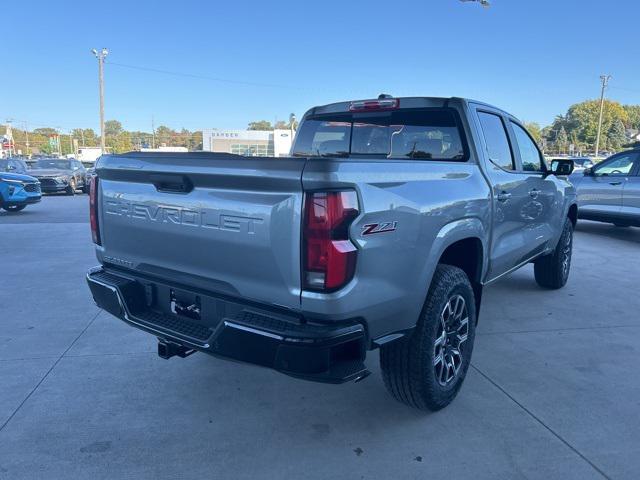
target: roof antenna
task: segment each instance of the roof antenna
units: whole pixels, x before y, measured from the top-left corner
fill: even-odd
[[[389,94],[382,93],[378,96],[378,100],[386,99],[390,99],[394,97],[393,96]]]

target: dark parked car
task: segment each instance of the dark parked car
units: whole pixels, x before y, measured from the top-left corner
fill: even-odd
[[[572,174],[570,179],[577,189],[578,207],[578,218],[612,223],[618,226],[640,226],[640,148],[630,150],[616,154],[594,166]]]
[[[72,159],[41,158],[37,160],[30,171],[30,174],[38,179],[41,184],[42,192],[46,193],[65,192],[70,195],[74,195],[77,189],[82,189],[83,193],[88,193],[89,189],[85,167],[78,160]]]
[[[27,164],[23,159],[17,158],[11,157],[13,158],[0,159],[0,172],[5,172],[19,174],[27,174],[28,168]]]

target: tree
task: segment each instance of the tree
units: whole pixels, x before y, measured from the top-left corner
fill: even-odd
[[[542,135],[540,125],[534,122],[525,122],[524,125],[525,127],[534,139],[538,145],[541,145]]]
[[[624,105],[623,108],[627,114],[628,119],[628,123],[625,125],[629,128],[637,130],[640,130],[640,105]]]
[[[259,120],[261,121],[256,121],[248,123],[248,130],[273,130],[274,128],[270,121],[263,120]]]
[[[566,117],[566,125],[568,133],[576,132],[578,140],[589,145],[595,145],[597,133],[600,108],[600,100],[590,100],[571,106],[568,111]],[[606,100],[604,104],[602,127],[602,132],[609,132],[615,122],[619,120],[625,125],[629,120],[628,115],[622,105],[617,102]],[[600,139],[606,141],[606,134]]]
[[[100,143],[98,137],[92,128],[87,129],[77,128],[72,130],[71,134],[74,139],[78,140],[80,146],[96,146]]]
[[[121,123],[119,121],[115,120],[109,120],[105,122],[105,137],[114,136],[116,136],[123,132],[123,128]]]
[[[57,134],[57,130],[53,128],[45,127],[47,128],[37,128],[33,130],[33,134],[48,136],[55,135]]]
[[[564,153],[566,150],[567,145],[568,141],[568,136],[564,126],[562,126],[557,134],[556,143],[559,152],[561,151]]]
[[[609,148],[616,150],[620,149],[626,142],[626,132],[624,124],[621,119],[616,119],[609,129],[607,133],[607,140]]]
[[[156,138],[156,145],[174,145],[181,146],[176,143],[177,132],[166,126],[162,125],[157,128],[155,132]]]

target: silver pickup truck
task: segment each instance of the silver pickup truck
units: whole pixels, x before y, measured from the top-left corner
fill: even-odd
[[[337,103],[310,109],[301,122],[290,157],[266,158],[210,153],[133,153],[101,157],[91,188],[91,227],[99,263],[86,277],[97,305],[129,324],[157,337],[160,357],[186,356],[197,351],[272,368],[291,376],[323,382],[338,383],[362,379],[369,373],[364,363],[367,351],[380,348],[381,369],[386,387],[395,398],[415,408],[437,410],[449,404],[459,391],[470,363],[483,287],[531,261],[535,264],[535,280],[544,288],[561,288],[568,279],[577,209],[574,187],[566,180],[573,162],[555,161],[549,170],[534,141],[516,118],[490,105],[459,98],[395,98],[382,94],[378,99]]]

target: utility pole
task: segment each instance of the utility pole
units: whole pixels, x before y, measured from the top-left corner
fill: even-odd
[[[596,141],[595,150],[595,157],[597,158],[599,153],[599,149],[601,134],[602,122],[603,118],[604,102],[604,97],[606,88],[611,77],[610,75],[601,75],[600,78],[602,82],[601,89],[600,108],[598,124]]]
[[[96,49],[91,50],[98,60],[99,78],[99,85],[100,107],[100,121],[101,143],[101,153],[105,155],[105,138],[104,115],[104,79],[103,75],[104,65],[104,59],[108,54],[108,50],[104,47],[99,53]]]
[[[26,121],[22,123],[25,125],[24,126],[24,130],[26,139],[26,151],[27,157],[30,157],[30,147],[29,138],[28,125]]]
[[[154,117],[153,115],[151,120],[152,126],[152,149],[155,149],[155,130]]]

